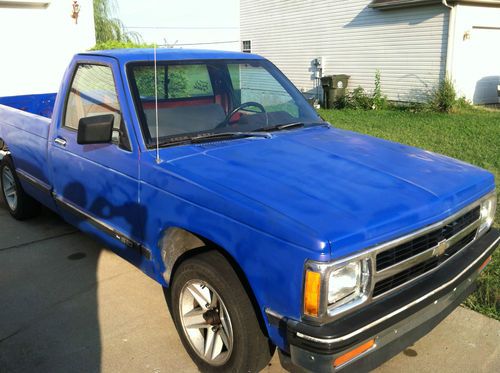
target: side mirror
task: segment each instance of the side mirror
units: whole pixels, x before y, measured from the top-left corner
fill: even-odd
[[[87,144],[95,144],[110,143],[112,139],[113,126],[115,118],[113,114],[108,114],[104,115],[93,116],[81,118],[79,122],[77,136],[77,143],[82,145]]]

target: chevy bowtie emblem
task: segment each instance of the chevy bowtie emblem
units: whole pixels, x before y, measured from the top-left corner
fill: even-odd
[[[439,242],[437,246],[434,251],[434,256],[440,256],[444,254],[449,247],[450,246],[447,240],[442,240],[444,241]]]

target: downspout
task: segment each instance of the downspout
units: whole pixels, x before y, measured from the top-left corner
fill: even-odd
[[[442,5],[450,9],[449,21],[447,46],[445,76],[453,80],[453,60],[455,39],[456,13],[456,6],[448,4],[448,0],[442,0]]]

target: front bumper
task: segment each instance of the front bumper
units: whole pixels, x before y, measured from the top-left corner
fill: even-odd
[[[285,328],[289,346],[287,353],[280,352],[281,363],[286,369],[319,372],[362,372],[371,370],[397,354],[428,333],[457,307],[475,290],[477,278],[482,269],[482,265],[492,254],[499,244],[500,236],[498,230],[491,230],[487,234],[450,260],[440,270],[426,276],[395,294],[332,323],[320,326],[316,326],[292,320],[282,321],[281,325]],[[339,357],[374,338],[375,346],[339,367],[334,367],[333,362]]]

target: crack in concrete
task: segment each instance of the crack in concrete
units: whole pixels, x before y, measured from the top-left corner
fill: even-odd
[[[59,238],[65,237],[79,232],[77,229],[73,231],[61,234],[54,236],[47,237],[42,239],[35,240],[20,244],[6,247],[4,248],[0,248],[0,252],[23,247],[42,242],[48,241]]]
[[[18,334],[24,329],[22,328],[19,329],[7,336],[1,339],[0,340],[0,344],[6,340],[12,337],[13,337]]]

